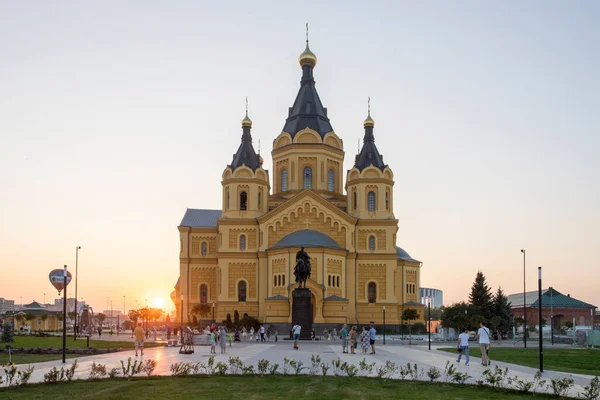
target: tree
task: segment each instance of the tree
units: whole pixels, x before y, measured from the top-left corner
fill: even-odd
[[[498,318],[498,320],[489,322],[496,322],[497,324],[494,328],[500,331],[500,334],[507,333],[511,331],[514,324],[514,318],[511,312],[511,303],[509,303],[507,297],[504,293],[500,286],[496,292],[493,299],[493,314],[494,318]]]
[[[6,322],[3,327],[2,335],[1,335],[0,339],[2,342],[9,343],[14,341],[14,334],[13,330],[11,326],[8,322]]]
[[[76,314],[74,311],[71,311],[67,313],[68,316],[71,321],[74,321]]]
[[[200,328],[202,328],[202,319],[209,316],[211,312],[211,307],[210,305],[205,303],[200,303],[202,304],[196,304],[193,306],[191,311],[192,315],[198,315],[200,318]]]
[[[106,319],[107,318],[105,314],[102,313],[98,313],[95,317],[95,318],[98,322],[102,324]]]
[[[240,319],[238,310],[235,310],[234,313],[234,320],[233,322],[235,327],[239,327],[240,323]]]
[[[411,321],[417,320],[419,317],[418,311],[415,309],[408,308],[403,311],[401,318],[404,321],[408,321],[409,327],[409,344],[411,344]]]
[[[229,312],[226,316],[226,320],[223,321],[223,322],[228,329],[232,329],[233,328],[233,324],[232,320],[231,315]]]
[[[484,321],[488,321],[491,319],[493,312],[492,308],[493,308],[491,291],[486,282],[486,278],[482,272],[478,272],[474,283],[473,283],[469,297],[469,304],[473,307],[474,315],[478,315],[483,318]]]
[[[25,320],[28,321],[29,325],[31,326],[31,322],[35,317],[34,315],[30,313],[26,313],[25,316]]]
[[[441,318],[441,325],[446,328],[453,328],[459,331],[463,329],[473,329],[475,325],[472,319],[474,314],[472,306],[469,304],[464,302],[460,302],[444,308]]]
[[[42,314],[40,317],[40,318],[43,323],[43,327],[46,328],[45,323],[48,318],[48,315],[46,314]]]
[[[132,321],[134,326],[137,325],[137,322],[140,317],[140,315],[138,311],[136,310],[129,310],[128,314],[129,320],[131,320]]]

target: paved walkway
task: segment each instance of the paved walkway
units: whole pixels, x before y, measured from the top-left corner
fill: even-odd
[[[378,345],[376,355],[343,354],[340,342],[316,342],[300,341],[300,350],[293,350],[291,341],[284,340],[279,342],[251,343],[234,343],[233,347],[227,347],[227,353],[222,355],[218,346],[215,362],[222,361],[228,364],[228,357],[238,357],[246,364],[257,365],[259,359],[266,359],[273,363],[278,363],[281,369],[284,357],[304,362],[304,366],[310,367],[312,354],[319,354],[323,362],[331,366],[331,361],[337,358],[357,365],[365,357],[368,363],[375,362],[377,366],[385,364],[386,360],[394,361],[397,366],[416,363],[418,367],[426,370],[433,365],[443,372],[447,361],[456,363],[457,355],[436,350],[433,345],[430,352],[426,346],[406,346],[394,344],[384,346]],[[210,355],[210,348],[206,346],[195,346],[195,354],[185,355],[179,354],[179,347],[163,347],[146,349],[143,358],[157,360],[157,365],[153,375],[170,375],[170,366],[177,362],[206,363]],[[134,350],[124,352],[82,357],[78,358],[79,365],[74,379],[87,379],[93,362],[105,364],[107,368],[120,367],[120,360],[127,361],[128,356],[134,358]],[[593,376],[546,371],[543,376],[549,383],[550,379],[572,376],[576,383],[569,393],[572,397],[582,391],[582,386],[588,385]],[[503,369],[508,367],[509,375],[532,381],[537,369],[492,360],[492,368],[496,365]],[[457,367],[459,371],[466,372],[472,377],[466,382],[474,383],[481,378],[481,374],[486,368],[481,365],[479,358],[471,357],[470,365],[466,366],[463,360]],[[34,364],[35,369],[30,382],[42,382],[44,374],[54,366],[59,368],[64,364],[60,360]],[[73,359],[68,359],[66,366],[68,367]],[[328,374],[333,374],[331,367]],[[422,379],[428,379],[425,375]]]

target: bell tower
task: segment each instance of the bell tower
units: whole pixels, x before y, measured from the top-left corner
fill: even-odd
[[[393,174],[389,166],[384,163],[383,157],[379,152],[375,144],[374,131],[374,121],[371,114],[369,97],[368,104],[368,115],[363,124],[364,128],[363,147],[355,158],[354,166],[347,174],[346,188],[348,197],[348,213],[354,217],[362,219],[394,219],[393,208],[393,187],[394,183]]]
[[[252,122],[248,116],[247,103],[246,98],[246,114],[242,122],[242,132],[241,143],[233,157],[233,161],[225,169],[222,175],[222,185],[223,195],[222,214],[223,218],[257,218],[268,212],[269,179],[268,172],[262,168],[263,161],[262,157],[256,153],[253,147],[251,134]]]

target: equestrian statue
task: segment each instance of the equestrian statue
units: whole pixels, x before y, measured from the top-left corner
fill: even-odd
[[[297,252],[296,257],[296,264],[294,270],[295,282],[299,284],[299,288],[306,287],[306,283],[307,279],[311,276],[311,269],[310,258],[308,254],[304,251],[304,247],[301,247],[301,250]]]

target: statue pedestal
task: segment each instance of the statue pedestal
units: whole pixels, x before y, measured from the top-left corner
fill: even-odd
[[[306,288],[296,288],[292,294],[293,301],[292,304],[292,326],[297,323],[301,325],[301,330],[300,339],[310,339],[313,322],[313,312],[311,299],[312,297],[310,290]]]

